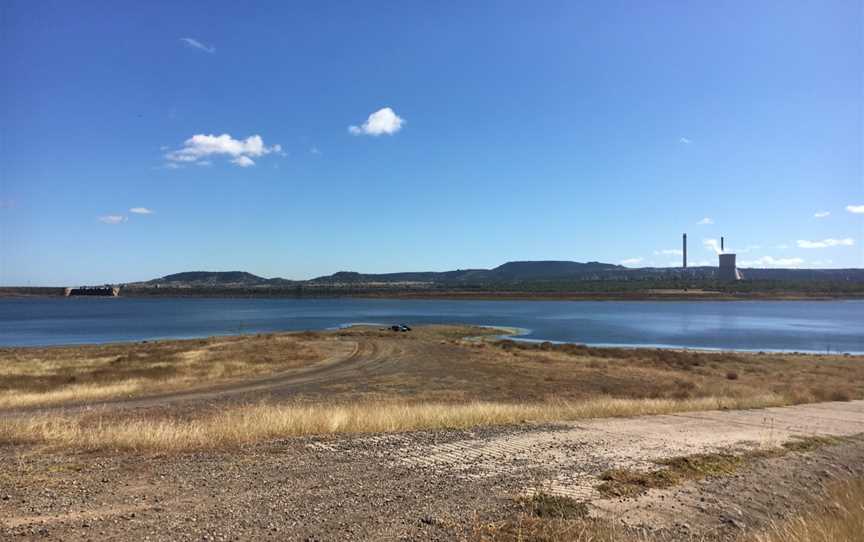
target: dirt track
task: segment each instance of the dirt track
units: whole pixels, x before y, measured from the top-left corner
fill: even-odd
[[[360,377],[380,372],[388,363],[405,357],[398,344],[392,341],[362,339],[357,341],[343,341],[345,353],[328,358],[304,368],[210,386],[203,386],[172,392],[148,395],[137,398],[122,398],[92,402],[82,405],[0,410],[6,415],[27,415],[57,412],[72,413],[91,410],[112,411],[127,409],[144,409],[154,407],[162,408],[206,402],[210,403],[229,400],[248,400],[274,394],[285,396],[300,390],[309,391],[322,384],[332,385],[355,381]]]

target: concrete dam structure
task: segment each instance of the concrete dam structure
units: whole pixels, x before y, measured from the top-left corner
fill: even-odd
[[[115,297],[119,296],[120,291],[120,287],[106,286],[102,286],[100,287],[88,287],[66,288],[64,290],[64,296],[68,297],[75,296],[92,296]]]

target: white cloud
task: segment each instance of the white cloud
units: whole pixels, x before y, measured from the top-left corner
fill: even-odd
[[[703,246],[715,252],[715,254],[721,254],[722,252],[720,248],[720,242],[716,239],[703,239]]]
[[[820,211],[822,212],[817,212],[813,215],[815,219],[816,218],[819,219],[827,217],[831,214],[830,211]]]
[[[153,214],[153,212],[151,209],[144,207],[135,207],[129,209],[129,212],[136,214],[146,215]]]
[[[801,258],[782,258],[776,259],[770,256],[766,256],[753,260],[739,262],[739,266],[744,267],[800,267],[805,261]]]
[[[691,144],[692,142],[691,140],[685,137],[681,137],[680,139],[679,137],[679,143],[687,145]]]
[[[230,161],[241,167],[247,167],[254,166],[255,162],[251,159],[246,156],[242,155]]]
[[[809,249],[815,249],[839,246],[850,246],[854,245],[854,238],[834,239],[830,238],[819,241],[798,240],[796,245],[800,248]]]
[[[215,52],[215,48],[206,46],[201,42],[193,38],[187,38],[180,38],[180,40],[189,46],[211,54]]]
[[[789,245],[787,244],[780,244],[775,247],[777,249],[784,250],[789,248]]]
[[[168,167],[172,167],[171,164],[188,163],[195,163],[201,165],[209,165],[210,161],[205,158],[212,156],[225,155],[233,158],[231,162],[242,167],[247,167],[255,164],[250,157],[258,157],[272,153],[282,153],[282,147],[277,144],[270,147],[265,146],[263,140],[260,135],[254,135],[242,140],[232,138],[229,134],[215,135],[196,134],[184,142],[184,146],[180,149],[166,153],[165,157],[169,162]]]
[[[851,213],[860,214],[864,214],[864,205],[848,205],[847,207],[846,205],[846,210]]]
[[[358,135],[367,135],[378,136],[384,134],[391,135],[401,130],[406,121],[398,116],[390,107],[385,107],[369,115],[366,121],[360,126],[349,126],[348,130],[351,134]]]
[[[314,155],[322,155],[322,152],[316,147],[312,147],[309,152]]]
[[[726,252],[742,254],[761,249],[762,247],[759,245],[749,245],[744,248],[737,248],[735,249],[727,248]]]
[[[621,264],[626,266],[635,265],[641,263],[643,260],[643,258],[628,258],[630,259],[625,259],[620,262]]]
[[[98,217],[98,220],[106,224],[117,224],[122,223],[127,221],[127,217],[122,215],[107,215]]]
[[[710,225],[714,224],[714,220],[712,218],[706,217],[697,222],[698,225]]]
[[[681,249],[664,249],[662,250],[656,250],[654,251],[654,255],[679,255],[679,256],[683,255],[683,250]]]

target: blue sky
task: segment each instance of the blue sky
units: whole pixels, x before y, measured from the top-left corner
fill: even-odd
[[[44,285],[134,281],[186,270],[245,270],[265,276],[307,278],[342,270],[373,272],[493,267],[509,260],[556,259],[667,266],[679,260],[680,233],[689,233],[691,263],[716,263],[716,255],[704,242],[724,236],[745,266],[864,267],[864,145],[862,12],[860,2],[254,2],[3,2],[0,101],[0,285]]]

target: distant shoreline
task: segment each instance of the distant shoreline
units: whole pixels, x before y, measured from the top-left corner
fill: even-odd
[[[206,288],[122,289],[119,297],[142,299],[204,299],[208,298],[219,299],[235,298],[240,299],[323,299],[344,298],[377,299],[444,300],[467,300],[490,301],[501,300],[520,301],[815,301],[864,300],[864,294],[813,292],[737,292],[733,293],[701,290],[674,290],[631,292],[541,292],[430,290],[407,291],[403,290],[349,291],[332,290],[306,291],[299,293],[295,290],[248,288],[217,288]],[[18,299],[63,297],[63,287],[0,287],[0,299]]]

